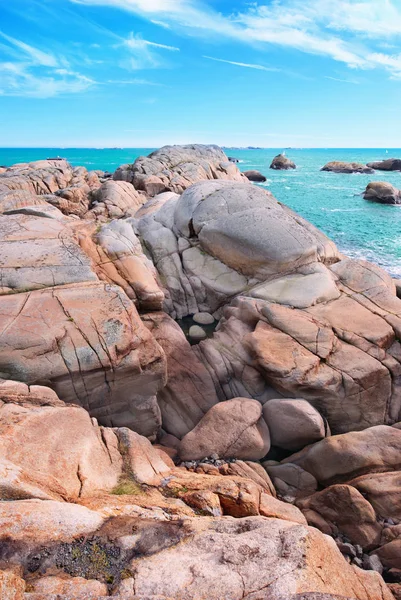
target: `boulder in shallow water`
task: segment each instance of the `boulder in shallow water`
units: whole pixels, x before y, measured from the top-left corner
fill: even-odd
[[[364,165],[360,163],[356,163],[354,162],[350,163],[341,161],[331,161],[322,167],[321,171],[325,171],[337,173],[358,173],[369,174],[374,173],[374,169],[369,166]]]
[[[267,179],[263,174],[256,170],[252,170],[244,172],[244,174],[250,181],[260,183],[266,182]]]
[[[382,161],[372,162],[367,164],[367,166],[377,170],[388,171],[401,171],[401,159],[390,158]]]
[[[294,162],[289,159],[283,154],[278,154],[280,155],[275,156],[270,166],[271,169],[278,170],[285,170],[296,169],[296,166]]]
[[[387,182],[372,182],[368,184],[364,193],[364,199],[383,204],[401,204],[401,190],[397,189],[391,184]]]

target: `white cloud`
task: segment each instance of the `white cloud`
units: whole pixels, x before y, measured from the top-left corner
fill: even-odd
[[[139,37],[135,37],[132,33],[131,36],[126,42],[126,45],[131,48],[135,50],[142,50],[149,46],[161,49],[172,51],[180,51],[180,49],[176,47],[171,46],[153,42],[143,39]]]
[[[233,61],[223,59],[207,56],[203,56],[203,58],[204,58],[218,62],[224,63],[236,66],[271,72],[277,72],[281,70],[273,67],[267,67],[262,65],[245,63]]]
[[[129,51],[129,56],[124,59],[121,65],[122,66],[131,70],[137,70],[149,68],[157,68],[163,65],[164,61],[161,57],[158,51],[166,50],[169,52],[178,52],[181,50],[176,47],[158,43],[143,39],[140,35],[135,35],[131,33],[130,37],[123,42],[123,44]]]
[[[108,80],[107,82],[108,84],[125,85],[138,85],[153,86],[164,87],[164,85],[160,83],[156,82],[148,81],[149,80],[134,78],[136,79],[124,80]]]
[[[48,67],[56,67],[59,65],[59,61],[52,55],[44,52],[25,43],[12,37],[7,35],[0,30],[0,36],[7,41],[13,46],[19,49],[22,53],[25,58],[29,58],[37,65]]]
[[[339,82],[343,83],[347,83],[352,84],[359,85],[359,82],[355,80],[343,79],[329,76],[325,76],[325,78],[330,80]]]
[[[307,0],[267,0],[249,3],[247,8],[237,13],[224,16],[212,8],[212,0],[208,4],[199,0],[71,0],[71,2],[89,5],[106,5],[140,14],[161,25],[202,33],[209,36],[223,36],[245,44],[272,45],[295,49],[301,52],[328,57],[352,68],[366,69],[380,68],[389,71],[392,76],[398,76],[400,71],[397,56],[383,53],[383,43],[393,42],[399,44],[401,28],[401,2],[397,0]]]
[[[38,74],[32,70],[29,66],[22,63],[0,63],[0,94],[4,96],[20,96],[36,98],[47,98],[54,97],[61,94],[66,94],[82,92],[93,86],[96,82],[84,75],[63,69],[48,70],[44,73]]]
[[[0,31],[0,37],[6,41],[8,45],[2,44],[2,50],[15,60],[0,63],[0,95],[5,96],[18,96],[42,98],[48,98],[63,94],[77,93],[85,91],[94,85],[95,81],[88,77],[72,70],[67,60],[61,56],[57,57],[51,53],[40,50],[20,40],[14,38]]]

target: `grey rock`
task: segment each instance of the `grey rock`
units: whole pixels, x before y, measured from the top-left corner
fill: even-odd
[[[200,340],[198,341],[205,339],[207,336],[206,332],[199,326],[195,325],[194,325],[190,327],[188,334],[189,338],[195,341],[196,340]]]
[[[271,169],[278,170],[284,170],[295,169],[296,167],[295,163],[289,159],[283,154],[278,154],[280,155],[275,156],[270,166]]]
[[[118,169],[112,177],[116,180],[124,180],[134,184],[135,188],[144,191],[147,195],[152,196],[167,191],[181,193],[192,184],[201,180],[222,179],[229,179],[239,181],[245,181],[244,177],[233,163],[229,161],[226,155],[218,146],[194,144],[183,146],[166,146],[152,153],[147,157],[140,157],[131,165],[124,165]]]
[[[201,312],[203,313],[197,313],[193,315],[193,321],[201,325],[209,325],[214,323],[215,321],[214,317],[209,313],[205,312]]]
[[[377,572],[381,574],[383,573],[383,565],[378,555],[376,554],[373,554],[369,555],[365,555],[363,559],[363,568],[367,570],[372,570]]]
[[[377,170],[388,171],[401,171],[401,159],[390,158],[382,161],[373,162],[369,163],[368,164],[367,166]]]
[[[266,182],[267,179],[263,174],[256,170],[252,170],[244,172],[244,174],[250,181],[260,183]]]
[[[333,161],[328,163],[323,167],[322,167],[321,171],[325,171],[337,173],[358,173],[369,174],[374,173],[374,169],[369,166],[364,165],[359,163],[350,163],[339,161]]]
[[[368,185],[364,193],[364,199],[383,204],[401,204],[401,190],[396,188],[388,182],[372,182],[368,184]]]

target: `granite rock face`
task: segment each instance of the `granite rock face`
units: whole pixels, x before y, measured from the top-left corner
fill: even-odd
[[[184,146],[166,146],[154,152],[147,157],[140,157],[131,165],[124,165],[115,172],[114,179],[131,182],[137,190],[142,190],[150,197],[166,191],[181,193],[191,185],[202,180],[225,179],[240,181],[247,181],[233,162],[229,161],[227,157],[219,147],[196,144]]]
[[[146,196],[138,192],[130,183],[123,181],[119,181],[107,180],[96,190],[91,193],[91,210],[97,216],[101,216],[111,219],[116,219],[124,217],[134,216],[136,212],[146,201]]]
[[[255,186],[234,182],[214,181],[197,183],[184,192],[178,199],[173,198],[164,203],[160,209],[139,219],[138,232],[151,256],[163,282],[166,296],[165,310],[173,317],[179,318],[199,312],[214,312],[233,297],[244,292],[263,295],[265,289],[258,284],[321,261],[331,262],[337,260],[337,250],[332,242],[300,217],[276,201],[270,193]],[[321,286],[318,293],[331,295],[337,291],[332,291],[329,280]],[[277,294],[277,290],[272,289],[270,294]]]
[[[71,167],[64,161],[47,161],[0,170],[0,483],[0,570],[0,590],[6,599],[13,584],[20,600],[116,597],[143,600],[260,599],[268,595],[271,600],[391,600],[392,595],[380,574],[394,586],[401,563],[401,478],[401,304],[392,278],[373,264],[345,258],[327,237],[260,187],[250,184],[218,147],[166,147],[117,171],[112,180],[104,174]],[[187,337],[195,322],[207,338],[190,347]]]
[[[83,167],[72,167],[66,160],[45,160],[14,165],[0,173],[0,205],[2,195],[12,190],[20,190],[28,192],[33,196],[37,195],[45,197],[48,202],[59,209],[66,215],[75,215],[82,217],[87,213],[89,206],[89,197],[91,192],[100,187],[101,183],[98,176],[95,172],[89,172]]]
[[[165,360],[163,351],[142,323],[133,304],[119,287],[95,281],[51,288],[13,295],[0,296],[0,375],[6,379],[15,379],[31,385],[39,383],[52,386],[64,402],[80,404],[105,425],[130,426],[139,433],[155,438],[161,424],[160,413],[156,398],[157,391],[165,384]]]
[[[256,401],[243,398],[236,398],[228,401],[219,403],[212,407],[197,425],[182,440],[179,451],[182,460],[200,459],[215,453],[220,457],[233,457],[248,460],[257,460],[263,458],[270,449],[270,437],[268,428],[262,417],[262,406]]]

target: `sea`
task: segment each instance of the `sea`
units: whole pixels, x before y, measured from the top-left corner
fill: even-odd
[[[373,175],[351,174],[337,174],[320,171],[321,167],[333,160],[364,163],[389,158],[401,158],[401,149],[314,149],[292,148],[285,149],[286,155],[297,164],[297,169],[289,171],[276,171],[268,169],[273,157],[284,149],[248,149],[226,148],[227,155],[239,159],[238,167],[243,171],[254,169],[261,171],[268,179],[261,186],[271,191],[278,200],[286,204],[323,231],[335,241],[340,250],[351,257],[368,260],[382,267],[395,277],[401,278],[401,206],[382,205],[363,200],[362,192],[370,181],[387,181],[401,189],[401,172],[377,172]],[[60,156],[67,159],[73,166],[84,166],[88,169],[113,171],[122,164],[133,162],[138,156],[147,155],[155,149],[149,148],[76,149],[70,148],[0,148],[0,165],[4,166]]]

